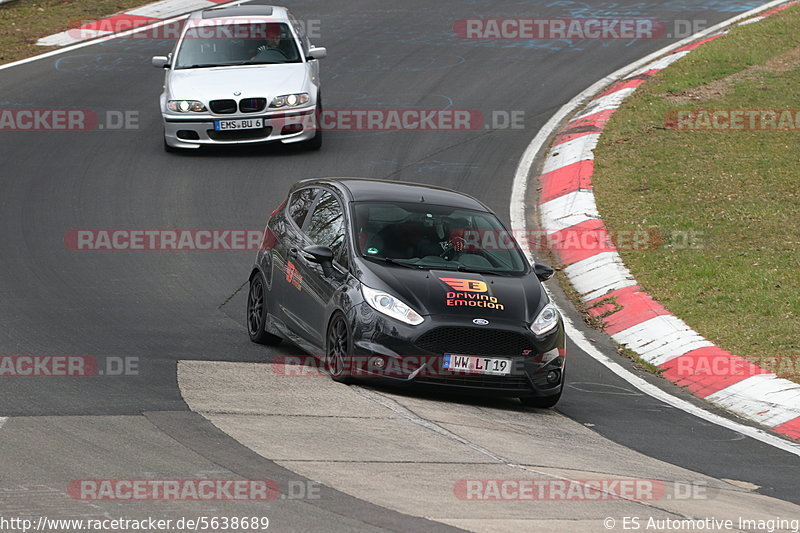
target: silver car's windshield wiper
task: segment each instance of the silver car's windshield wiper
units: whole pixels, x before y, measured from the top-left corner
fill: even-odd
[[[204,68],[208,68],[224,66],[230,66],[230,64],[192,64],[194,65],[185,66],[181,66],[177,68],[180,69],[189,69]]]

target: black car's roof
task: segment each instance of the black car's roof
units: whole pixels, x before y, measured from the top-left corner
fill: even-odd
[[[371,179],[353,178],[317,178],[298,182],[293,189],[304,186],[315,185],[326,185],[336,188],[351,201],[355,202],[368,201],[388,201],[414,203],[420,202],[484,211],[490,211],[485,205],[476,199],[463,193],[444,188],[421,184],[406,182]]]

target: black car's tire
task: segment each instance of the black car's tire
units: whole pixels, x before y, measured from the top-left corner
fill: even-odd
[[[351,372],[352,337],[345,317],[340,313],[335,313],[330,321],[326,334],[325,357],[325,368],[333,380],[343,383],[348,383],[352,381]]]
[[[246,317],[248,334],[251,341],[259,344],[270,345],[276,345],[280,343],[282,339],[265,331],[264,327],[267,317],[266,294],[266,285],[262,274],[259,272],[254,275],[250,281],[250,287],[248,292],[247,305],[247,313]]]
[[[521,397],[519,399],[523,406],[543,409],[550,408],[556,405],[560,399],[563,390],[563,386],[561,391],[555,395],[542,397]]]

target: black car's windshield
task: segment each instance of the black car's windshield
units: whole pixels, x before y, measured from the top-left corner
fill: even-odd
[[[527,263],[513,237],[492,213],[420,203],[358,202],[353,204],[354,240],[362,257],[369,259],[382,260],[389,258],[394,263],[424,268],[504,274],[521,274],[525,272]]]
[[[179,50],[175,65],[176,69],[198,68],[220,66],[249,65],[302,62],[294,37],[285,23],[247,23],[192,27],[187,30]]]

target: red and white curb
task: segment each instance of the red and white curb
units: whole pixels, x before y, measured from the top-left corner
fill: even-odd
[[[39,39],[36,44],[42,46],[65,46],[92,39],[122,32],[148,25],[194,11],[208,8],[231,2],[231,0],[163,0],[108,17],[87,23],[68,30]]]
[[[592,186],[594,159],[593,151],[606,123],[623,101],[653,75],[707,42],[723,36],[726,32],[722,31],[680,48],[625,75],[596,96],[558,131],[544,161],[542,172],[534,183],[540,188],[539,211],[543,229],[549,235],[567,276],[592,315],[602,320],[606,332],[618,343],[636,352],[642,359],[662,368],[664,377],[717,405],[793,439],[800,440],[800,385],[782,378],[718,347],[700,335],[654,300],[639,286],[612,245],[593,246],[588,249],[560,251],[558,243],[578,234],[582,242],[609,243],[604,223],[596,207]],[[799,2],[794,2],[768,10],[739,24],[747,24],[763,19]]]

